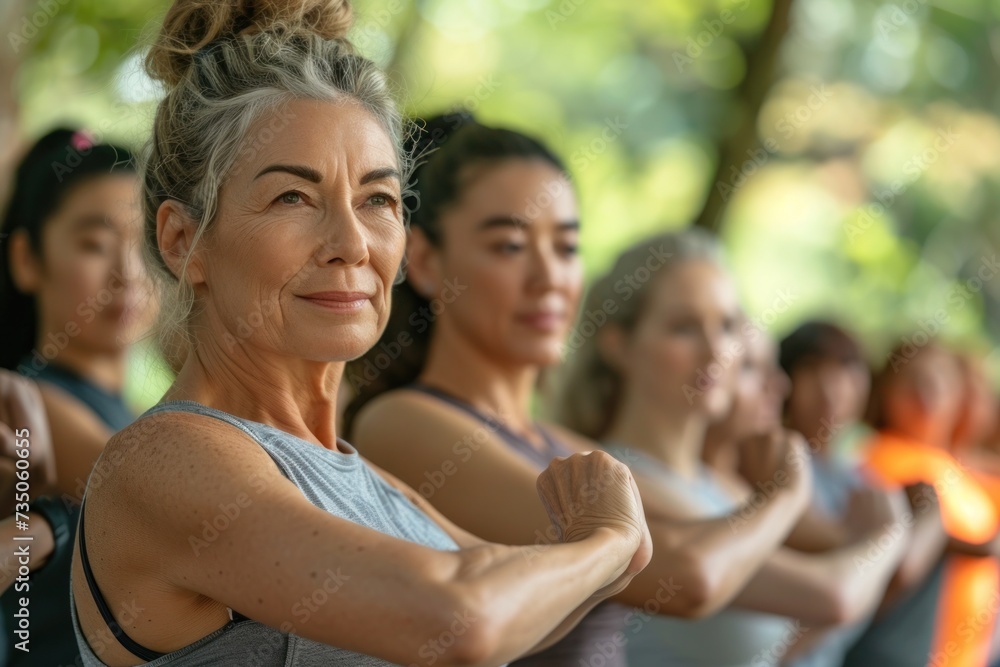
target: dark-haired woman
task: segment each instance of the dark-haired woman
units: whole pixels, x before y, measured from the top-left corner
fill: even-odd
[[[580,224],[575,193],[559,159],[537,140],[518,132],[481,125],[466,115],[446,115],[427,121],[417,153],[425,156],[416,174],[407,262],[407,281],[395,291],[392,317],[379,344],[348,368],[348,377],[359,393],[347,412],[347,428],[362,452],[408,483],[461,527],[486,539],[541,548],[556,538],[548,530],[545,510],[533,493],[536,477],[552,458],[595,449],[596,443],[555,425],[535,422],[531,401],[542,371],[561,361],[578,307],[584,279],[577,247]],[[757,459],[761,481],[782,470],[790,482],[758,510],[748,511],[744,529],[734,533],[727,517],[682,525],[665,520],[654,499],[643,497],[655,546],[652,563],[617,600],[642,609],[632,612],[612,603],[595,610],[568,638],[525,663],[551,665],[624,664],[626,645],[651,614],[702,616],[725,604],[784,537],[801,510],[809,486],[808,477],[785,467],[784,458],[794,446],[783,440]],[[664,261],[653,252],[651,262]]]
[[[52,554],[33,549],[32,566],[45,562],[33,572],[28,593],[22,586],[9,589],[1,598],[8,631],[5,640],[11,648],[23,639],[12,620],[22,597],[30,599],[31,651],[10,650],[10,665],[71,664],[78,655],[68,604],[72,542],[79,510],[76,497],[108,437],[134,419],[122,396],[128,343],[146,328],[152,312],[149,287],[137,252],[141,230],[138,212],[138,181],[130,153],[121,147],[97,143],[85,132],[59,128],[43,136],[21,161],[3,222],[0,243],[3,282],[0,286],[0,313],[7,324],[0,335],[0,367],[27,380],[37,381],[52,437],[56,478],[53,496],[40,498],[31,507],[54,534]],[[41,479],[33,474],[32,491],[38,491]],[[22,424],[12,423],[8,427],[20,430]]]
[[[784,406],[785,419],[790,427],[802,433],[810,444],[810,459],[815,479],[813,505],[815,510],[835,519],[849,515],[852,494],[873,484],[859,465],[855,452],[848,451],[852,442],[864,437],[858,434],[870,391],[870,372],[859,343],[841,327],[825,321],[809,321],[799,326],[781,341],[779,358],[781,367],[791,380],[791,389]],[[849,649],[845,664],[860,667],[904,667],[926,663],[930,651],[942,572],[941,559],[946,541],[936,494],[931,487],[914,487],[910,490],[912,538],[874,622]]]

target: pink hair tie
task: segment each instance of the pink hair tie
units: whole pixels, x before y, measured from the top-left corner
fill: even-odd
[[[70,142],[76,150],[81,151],[93,147],[94,143],[93,139],[85,130],[77,130],[72,136]]]

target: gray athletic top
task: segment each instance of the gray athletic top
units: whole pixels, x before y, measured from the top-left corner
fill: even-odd
[[[386,534],[440,550],[457,550],[457,545],[439,526],[363,462],[352,446],[340,439],[340,445],[348,454],[318,446],[271,426],[241,418],[192,401],[171,401],[154,406],[140,417],[162,411],[183,411],[210,416],[229,423],[245,432],[269,454],[285,476],[297,486],[311,503],[337,516]],[[252,620],[235,611],[233,621],[190,645],[167,654],[150,652],[148,666],[172,665],[179,667],[210,665],[237,665],[244,667],[384,666],[391,664],[379,659],[351,652],[297,636],[292,626],[287,633]],[[70,602],[73,624],[84,667],[106,667],[89,646],[82,633],[71,593]],[[106,610],[103,598],[88,566],[85,571],[99,607]],[[111,632],[101,634],[100,641],[113,641],[117,623],[109,624]],[[84,530],[79,529],[81,554],[85,553]],[[117,638],[131,650],[122,633]]]
[[[791,618],[745,610],[728,608],[704,619],[692,620],[646,615],[627,621],[625,635],[628,663],[632,667],[765,667],[777,665],[802,632],[800,625]],[[737,503],[713,478],[707,468],[703,467],[697,480],[688,480],[644,453],[615,443],[608,443],[605,450],[635,471],[651,476],[668,488],[681,492],[704,509],[706,518],[724,516],[737,508]]]

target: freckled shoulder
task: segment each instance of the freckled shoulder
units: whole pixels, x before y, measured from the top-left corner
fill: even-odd
[[[108,495],[117,498],[126,497],[131,501],[151,503],[151,510],[166,500],[154,490],[167,492],[174,487],[189,487],[192,480],[211,486],[221,481],[220,476],[260,474],[281,476],[281,472],[265,450],[240,429],[211,417],[187,412],[172,411],[157,413],[141,418],[112,437],[91,472],[87,490],[87,497]]]

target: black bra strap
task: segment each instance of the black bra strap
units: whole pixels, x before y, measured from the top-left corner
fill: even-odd
[[[79,528],[79,540],[82,565],[91,592],[95,602],[103,618],[114,636],[126,650],[148,662],[160,657],[165,654],[148,649],[140,645],[130,638],[115,619],[96,583],[90,565],[85,542],[85,528],[84,513],[86,498],[84,498],[81,508]]]

